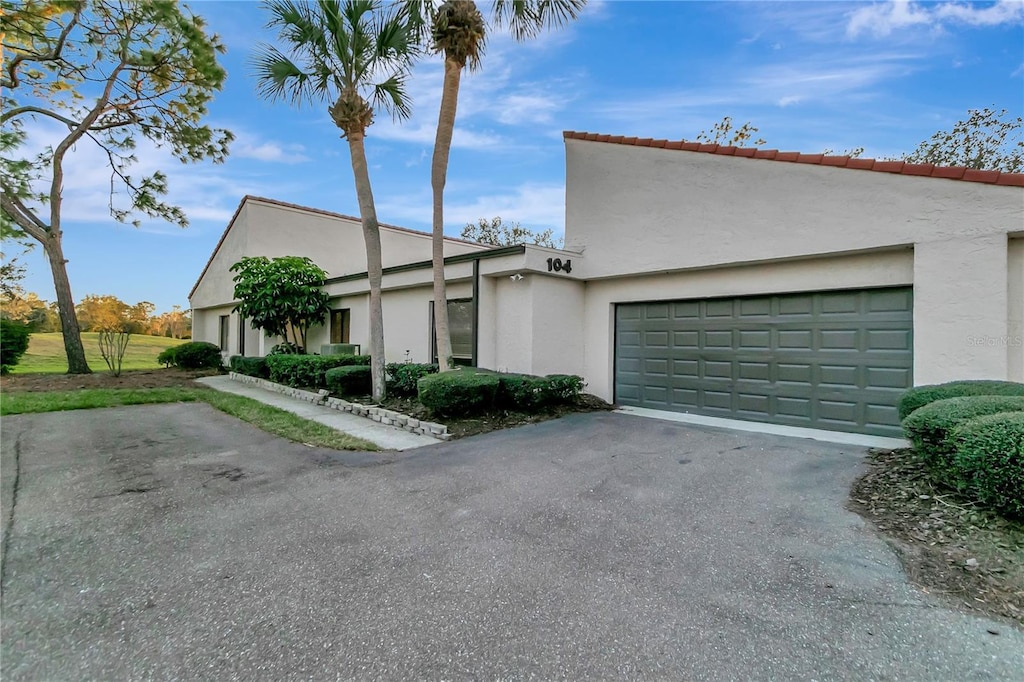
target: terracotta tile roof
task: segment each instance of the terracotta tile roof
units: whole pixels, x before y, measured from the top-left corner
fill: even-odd
[[[996,171],[970,169],[965,167],[947,167],[930,164],[913,164],[902,161],[891,161],[840,156],[831,156],[744,147],[738,147],[659,139],[628,137],[570,131],[565,131],[562,136],[567,140],[572,139],[644,147],[658,148],[795,163],[799,163],[907,175],[949,179],[1008,186],[1024,187],[1024,173],[1011,173]]]
[[[209,269],[216,255],[245,204],[250,201],[254,201],[277,206],[294,209],[325,216],[353,221],[357,223],[362,223],[360,218],[334,212],[252,195],[246,195],[241,200],[210,256],[196,282],[188,295],[189,300],[194,295],[201,281]],[[379,222],[379,227],[420,236],[430,237],[431,233],[391,225]],[[444,237],[445,241],[468,244],[486,249],[490,247],[470,241],[451,237]]]

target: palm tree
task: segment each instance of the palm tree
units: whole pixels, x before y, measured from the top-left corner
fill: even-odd
[[[348,142],[365,243],[370,294],[369,324],[373,398],[378,401],[385,397],[384,356],[384,336],[381,297],[382,266],[380,233],[364,147],[365,133],[374,120],[375,107],[380,107],[400,119],[410,116],[410,103],[404,88],[411,60],[418,53],[404,7],[375,0],[319,0],[315,3],[289,0],[267,0],[263,5],[272,15],[267,27],[278,29],[279,40],[286,46],[287,53],[267,44],[259,46],[253,61],[258,81],[258,94],[270,100],[288,99],[298,105],[315,102],[327,102],[330,115]]]
[[[484,51],[487,32],[486,22],[473,0],[447,0],[435,10],[415,0],[411,4],[414,10],[426,7],[429,17],[416,17],[422,27],[429,23],[429,43],[433,50],[444,54],[444,82],[431,169],[431,181],[433,197],[432,244],[435,331],[439,368],[443,371],[453,367],[444,270],[443,235],[443,198],[462,71],[468,65],[471,70],[478,68]],[[587,0],[493,0],[491,18],[494,28],[507,28],[517,41],[535,38],[542,30],[558,28],[577,18]]]

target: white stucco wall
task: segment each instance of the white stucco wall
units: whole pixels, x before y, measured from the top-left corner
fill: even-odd
[[[532,354],[529,373],[543,375],[555,373],[564,374],[584,374],[584,337],[585,287],[583,283],[575,280],[553,276],[531,275],[532,282],[531,291],[532,337],[523,341],[530,343]]]
[[[1007,378],[1021,373],[1017,350],[979,339],[1011,339],[1015,302],[1020,256],[1008,250],[1008,234],[1019,233],[1024,220],[1024,188],[1006,186],[612,144],[567,139],[566,248],[581,252],[579,274],[589,279],[586,297],[586,368],[592,390],[606,398],[611,395],[611,302],[629,300],[651,300],[901,284],[914,285],[915,384],[966,378]],[[905,249],[896,270],[890,270],[892,256],[833,256],[895,249]]]
[[[915,246],[914,352],[915,384],[928,384],[963,378],[1004,379],[1009,377],[1006,348],[993,340],[1006,338],[1008,333],[1008,270],[1007,241],[1005,233],[923,242]]]
[[[566,140],[566,249],[583,252],[582,273],[588,278],[701,267],[881,248],[887,246],[1001,235],[1021,230],[1024,193],[1022,188],[867,171],[573,140]]]
[[[309,257],[331,277],[366,272],[366,254],[361,225],[358,220],[344,218],[308,209],[286,206],[249,197],[243,203],[190,300],[193,310],[232,302],[233,284],[229,267],[245,256],[259,256],[274,257],[288,255]],[[385,268],[408,263],[431,260],[431,238],[428,234],[381,226],[382,263]],[[485,246],[449,240],[445,242],[445,256],[484,250]]]
[[[1008,377],[1014,381],[1024,382],[1024,238],[1009,239],[1008,252],[1008,335],[1005,343],[1007,355]]]

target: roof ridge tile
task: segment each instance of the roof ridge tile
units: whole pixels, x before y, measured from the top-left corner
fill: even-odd
[[[738,147],[683,140],[677,141],[658,139],[616,136],[575,131],[563,131],[563,138],[645,147],[787,162],[896,174],[1018,187],[1024,187],[1024,173],[1011,173],[994,170],[979,170],[960,167],[910,163],[900,160],[889,160],[793,152],[784,152],[774,149],[762,149],[754,147]]]

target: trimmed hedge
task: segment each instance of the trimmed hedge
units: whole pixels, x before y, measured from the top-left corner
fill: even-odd
[[[326,386],[331,392],[341,396],[367,395],[372,391],[372,377],[370,365],[349,365],[326,370],[325,379]]]
[[[0,374],[7,374],[12,366],[16,366],[28,348],[29,342],[30,330],[28,325],[20,322],[0,317]]]
[[[548,401],[553,404],[568,404],[574,402],[581,394],[586,384],[582,377],[575,375],[570,375],[552,374],[545,377],[548,383],[547,391],[548,395]]]
[[[427,375],[418,380],[418,401],[436,415],[457,417],[474,415],[493,409],[499,387],[499,376],[495,374],[479,373],[469,370],[455,370],[447,372]]]
[[[995,396],[984,395],[949,398],[935,401],[916,410],[902,423],[908,438],[912,441],[919,455],[931,469],[936,478],[947,484],[959,487],[963,484],[953,458],[956,444],[950,437],[954,429],[966,421],[987,415],[1009,412],[1024,412],[1024,396]]]
[[[385,367],[388,393],[408,397],[417,395],[418,380],[424,376],[438,372],[438,364],[400,363],[388,363]]]
[[[219,368],[223,367],[223,360],[219,346],[208,342],[188,342],[175,347],[170,359],[171,365],[186,369],[196,369]]]
[[[954,431],[951,436],[956,448],[954,463],[965,486],[976,498],[994,508],[1005,516],[1024,519],[1024,412],[1012,412],[987,415],[963,422]]]
[[[500,408],[526,412],[534,412],[539,410],[547,404],[549,395],[548,387],[549,383],[545,378],[521,374],[498,374],[499,386],[497,401]]]
[[[230,358],[230,364],[232,371],[249,376],[261,378],[265,379],[269,378],[269,368],[265,357],[248,357],[235,355]]]
[[[296,388],[314,388],[318,389],[326,387],[325,373],[331,369],[344,366],[361,365],[370,365],[370,357],[348,355],[330,356],[280,354],[276,355],[267,355],[266,360],[270,380]]]
[[[993,380],[964,380],[932,385],[927,385],[911,388],[902,395],[898,403],[898,415],[901,422],[916,410],[926,405],[939,400],[956,397],[987,395],[1014,396],[1024,396],[1024,384],[1014,382]]]
[[[499,374],[499,385],[498,405],[505,409],[527,412],[535,412],[553,406],[571,403],[577,399],[585,385],[581,377],[573,375],[550,375],[542,377],[519,374]]]
[[[499,373],[467,368],[439,374],[429,374],[418,381],[419,402],[436,414],[446,416],[458,416],[469,415],[492,409],[500,409],[531,413],[541,411],[549,407],[573,402],[579,395],[585,385],[581,377],[573,375],[550,375],[545,377],[508,373]],[[486,379],[474,380],[469,377],[486,377]]]

